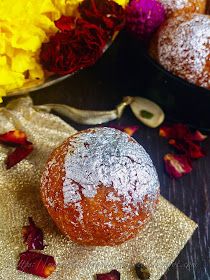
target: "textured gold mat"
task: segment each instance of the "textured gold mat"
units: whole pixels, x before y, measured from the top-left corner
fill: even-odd
[[[156,280],[160,278],[175,259],[195,230],[197,225],[162,197],[154,218],[146,226],[136,238],[117,247],[83,247],[73,243],[59,233],[51,221],[40,200],[39,189],[40,176],[45,162],[50,152],[66,138],[75,131],[74,129],[55,116],[47,113],[36,112],[32,107],[32,102],[30,97],[18,99],[19,100],[9,105],[10,109],[5,108],[0,110],[0,133],[6,132],[15,128],[25,131],[30,141],[34,143],[35,149],[29,157],[10,170],[5,170],[4,165],[4,160],[9,149],[0,145],[0,280],[35,280],[40,278],[17,271],[16,267],[19,253],[25,251],[25,247],[22,242],[21,231],[22,226],[26,224],[28,216],[32,216],[39,227],[43,228],[45,235],[45,239],[48,245],[43,251],[54,256],[57,263],[57,271],[48,279],[65,280],[89,280],[94,279],[94,274],[110,271],[112,269],[116,269],[120,271],[122,280],[130,280],[137,279],[133,270],[134,264],[139,261],[145,264],[149,269],[151,273],[151,280]]]

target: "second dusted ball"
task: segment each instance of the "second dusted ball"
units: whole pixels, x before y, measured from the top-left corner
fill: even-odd
[[[169,18],[160,28],[152,40],[150,48],[150,55],[167,70],[191,83],[210,89],[210,16],[199,14],[184,14],[177,17]]]

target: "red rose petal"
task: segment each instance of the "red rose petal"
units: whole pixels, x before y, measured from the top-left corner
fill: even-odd
[[[159,133],[160,136],[165,138],[182,139],[188,138],[191,133],[189,129],[186,125],[182,124],[175,124],[171,126],[164,126],[160,128]]]
[[[133,136],[137,131],[139,128],[139,126],[127,126],[129,127],[125,127],[123,131],[129,135],[129,136]]]
[[[192,171],[192,167],[191,164],[185,155],[166,154],[164,157],[165,167],[166,171],[171,177],[175,178],[179,178],[186,174],[191,172]]]
[[[199,142],[204,141],[207,137],[207,136],[202,134],[201,132],[197,130],[193,133],[192,133],[186,125],[182,124],[175,124],[171,126],[164,126],[160,128],[159,133],[160,136],[166,138],[170,138],[182,140],[184,139]]]
[[[35,224],[32,218],[30,217],[28,218],[29,222],[29,225],[22,228],[22,233],[24,241],[25,244],[26,242],[28,249],[29,250],[43,250],[45,246],[44,247],[43,235],[43,231],[35,225]]]
[[[33,144],[31,142],[27,141],[27,144],[20,146],[16,147],[14,151],[8,155],[8,156],[5,163],[6,163],[6,168],[9,169],[14,166],[21,161],[27,157],[33,150]]]
[[[22,131],[18,130],[13,130],[15,131],[10,131],[6,133],[0,135],[0,142],[1,142],[10,146],[10,145],[12,146],[23,145],[27,143],[27,138],[26,134]]]
[[[120,280],[120,273],[116,270],[112,270],[111,272],[102,274],[97,274],[96,277],[97,280]]]
[[[167,126],[162,126],[164,127],[160,127],[159,132],[159,136],[163,137],[164,138],[171,138],[172,136],[172,131],[171,127]]]
[[[169,144],[176,148],[179,151],[183,153],[190,158],[195,159],[201,158],[205,156],[205,154],[201,147],[197,144],[189,140],[183,140],[185,141],[180,140],[170,139],[169,142]]]
[[[23,272],[41,277],[46,278],[52,274],[55,270],[56,268],[56,264],[54,258],[51,256],[36,252],[28,251],[27,251],[20,254],[20,258],[17,267],[18,270]]]
[[[72,30],[75,26],[75,18],[68,16],[66,16],[62,15],[58,20],[54,22],[56,27],[62,31],[63,32]]]
[[[192,132],[191,139],[193,141],[200,142],[204,141],[207,137],[208,136],[203,134],[198,130],[196,130],[193,134]]]

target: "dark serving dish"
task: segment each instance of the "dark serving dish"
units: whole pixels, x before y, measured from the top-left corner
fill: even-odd
[[[201,129],[210,130],[210,90],[194,85],[170,73],[150,57],[145,47],[142,47],[138,41],[125,32],[121,37],[121,48],[119,62],[124,70],[120,71],[126,71],[126,74],[122,80],[126,79],[127,85],[123,85],[126,87],[126,91],[131,91],[130,95],[139,95],[144,96],[158,103],[166,113],[167,119],[186,123],[195,127],[199,127]]]
[[[192,125],[197,126],[204,129],[210,129],[210,90],[202,87],[197,86],[188,82],[183,79],[176,76],[172,74],[166,70],[149,56],[149,54],[145,54],[145,59],[148,61],[150,74],[153,76],[151,85],[147,93],[148,97],[159,103],[162,107],[168,116],[178,121],[183,121]]]

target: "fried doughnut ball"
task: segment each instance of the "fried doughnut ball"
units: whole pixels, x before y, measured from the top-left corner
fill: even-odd
[[[163,5],[166,10],[167,16],[175,16],[185,13],[183,14],[194,13],[203,13],[204,15],[206,8],[206,0],[159,0],[159,2],[163,4]]]
[[[150,53],[152,57],[166,69],[176,75],[192,83],[203,87],[210,88],[210,18],[208,15],[194,14],[188,14],[186,15],[181,15],[175,18],[168,19],[160,28],[153,38],[150,47]]]
[[[157,173],[149,156],[144,149],[132,138],[120,131],[112,128],[95,128],[79,132],[69,138],[59,147],[53,152],[47,163],[41,182],[41,194],[45,205],[50,215],[60,230],[72,240],[80,244],[89,245],[99,245],[103,246],[120,244],[129,239],[135,237],[139,230],[152,214],[156,206],[159,195],[159,183]]]

